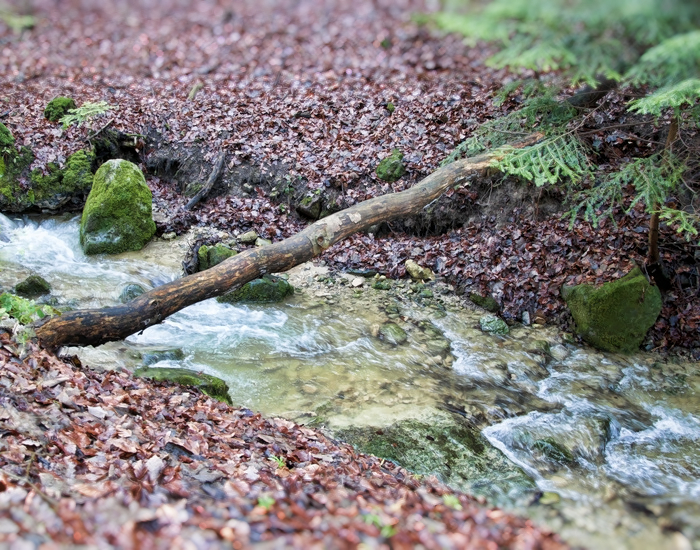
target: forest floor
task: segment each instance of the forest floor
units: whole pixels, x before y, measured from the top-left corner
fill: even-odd
[[[232,237],[250,229],[271,240],[284,239],[309,223],[295,214],[292,197],[320,194],[345,207],[381,194],[407,189],[436,169],[449,152],[483,122],[518,108],[515,100],[496,106],[492,95],[513,75],[484,66],[488,47],[467,48],[459,37],[441,35],[412,22],[412,15],[430,9],[417,0],[242,1],[237,3],[135,0],[107,5],[89,0],[9,2],[14,13],[32,12],[34,27],[17,32],[0,20],[0,119],[36,156],[35,167],[44,168],[93,142],[108,127],[135,137],[128,153],[141,163],[153,193],[159,235],[202,225]],[[311,430],[222,406],[173,386],[156,389],[122,374],[96,375],[31,347],[19,352],[4,336],[3,375],[3,472],[0,478],[0,537],[139,547],[197,538],[212,544],[260,542],[269,538],[309,549],[311,539],[321,547],[377,546],[486,547],[485,539],[509,547],[558,548],[560,543],[521,520],[497,511],[477,510],[473,501],[453,494],[435,482],[418,482],[398,468],[329,441]],[[391,277],[404,277],[407,258],[431,269],[461,292],[492,293],[507,320],[520,321],[525,310],[534,318],[570,326],[559,291],[563,283],[605,282],[644,262],[648,216],[638,209],[595,228],[579,221],[570,229],[560,190],[534,189],[493,178],[447,193],[429,213],[370,234],[358,234],[328,250],[321,259],[334,269],[372,269]],[[662,226],[662,257],[677,275],[674,287],[665,294],[662,314],[650,333],[647,348],[700,357],[700,298],[698,290],[698,250]],[[625,127],[624,91],[611,92],[590,119],[590,137],[600,143],[601,166],[664,144],[664,130],[647,123],[638,136]],[[114,109],[84,126],[65,129],[44,119],[44,106],[56,95],[71,96],[77,103],[107,101]],[[217,153],[226,152],[226,170],[214,192],[191,211],[184,211],[186,184],[205,180]],[[376,178],[375,167],[395,147],[403,152],[408,174],[391,185]],[[48,419],[29,434],[20,426],[26,415]],[[96,519],[119,518],[120,530],[101,529]],[[46,513],[44,528],[33,527],[26,514]],[[278,469],[269,458],[283,451],[291,458]]]

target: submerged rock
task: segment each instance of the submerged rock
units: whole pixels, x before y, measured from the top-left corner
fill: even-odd
[[[492,315],[487,315],[480,318],[480,327],[483,332],[487,332],[497,334],[503,336],[507,335],[509,332],[509,328],[507,324],[500,318],[496,316]]]
[[[288,296],[294,293],[294,288],[283,278],[270,275],[266,275],[262,278],[251,281],[239,289],[221,296],[216,300],[223,303],[237,303],[241,302],[266,303],[272,303],[281,301]]]
[[[389,322],[384,324],[379,328],[378,335],[381,340],[393,345],[399,345],[405,343],[408,339],[408,334],[399,326],[395,323]]]
[[[418,474],[435,475],[447,484],[469,493],[484,496],[494,503],[503,504],[521,500],[529,500],[535,496],[536,486],[525,473],[506,459],[501,452],[490,445],[477,430],[458,417],[437,414],[424,420],[406,420],[397,422],[388,427],[350,428],[333,434],[339,438],[349,442],[362,451],[393,461]]]
[[[142,367],[133,372],[135,376],[152,379],[160,381],[169,381],[177,383],[181,385],[195,387],[207,395],[232,406],[232,401],[229,395],[229,389],[227,384],[222,380],[214,376],[202,373],[198,373],[187,369],[175,368],[160,368]]]
[[[102,165],[95,175],[93,186],[85,205],[80,226],[80,243],[87,255],[102,253],[115,254],[127,251],[139,250],[150,240],[156,229],[152,216],[152,195],[139,168],[131,162],[119,159],[108,161]]]
[[[119,297],[119,301],[122,303],[126,303],[141,295],[145,293],[145,289],[139,284],[132,283],[125,286],[122,290]]]
[[[77,105],[73,99],[65,96],[57,96],[48,103],[44,111],[44,117],[51,122],[57,122],[72,109],[76,109]]]
[[[229,247],[219,243],[211,246],[207,245],[200,246],[197,252],[198,262],[198,267],[199,271],[203,271],[220,263],[226,259],[237,254],[237,252]]]
[[[648,330],[652,327],[661,311],[662,299],[658,287],[651,285],[640,269],[636,266],[630,273],[615,281],[607,283],[598,288],[591,285],[563,286],[561,292],[573,316],[578,333],[586,342],[599,349],[607,351],[628,353],[637,350],[644,339]]]
[[[38,275],[31,275],[23,281],[17,284],[14,289],[17,294],[26,298],[34,298],[51,293],[51,285],[42,277]]]
[[[381,180],[389,182],[394,182],[401,178],[406,172],[405,166],[402,161],[403,155],[399,149],[393,149],[391,154],[379,163],[376,169],[376,174]]]

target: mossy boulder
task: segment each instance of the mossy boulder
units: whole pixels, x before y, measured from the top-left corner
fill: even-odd
[[[161,381],[170,381],[185,386],[195,387],[207,395],[222,402],[232,405],[232,401],[229,395],[229,389],[227,384],[222,380],[214,376],[185,369],[179,368],[162,368],[140,367],[133,372],[135,376]]]
[[[65,96],[58,96],[51,100],[47,105],[44,111],[45,118],[52,122],[58,122],[63,116],[67,114],[70,109],[76,109],[77,105],[73,99]]]
[[[49,163],[44,170],[35,169],[30,172],[29,168],[35,159],[32,151],[26,147],[21,147],[19,151],[9,147],[0,157],[0,209],[19,213],[33,207],[54,212],[66,207],[74,207],[82,205],[92,185],[93,176],[92,171],[94,156],[92,150],[81,150],[68,157],[63,167],[55,163]]]
[[[208,269],[237,254],[237,252],[229,247],[219,243],[211,246],[207,245],[201,245],[197,251],[198,261],[198,269],[201,271]]]
[[[85,204],[80,225],[80,244],[87,255],[103,253],[115,254],[127,251],[139,250],[150,240],[156,229],[152,216],[152,194],[140,169],[133,163],[119,159],[112,159],[103,164],[95,175],[92,188]]]
[[[217,301],[224,303],[269,303],[280,302],[288,296],[294,294],[294,288],[289,282],[282,278],[266,274],[263,278],[248,282],[241,288],[217,298]]]
[[[0,123],[0,152],[4,151],[4,150],[13,146],[15,142],[14,137],[8,128],[4,124]]]
[[[616,281],[607,283],[598,288],[591,285],[562,286],[562,295],[573,316],[578,334],[587,342],[596,348],[607,351],[628,353],[637,350],[644,339],[648,330],[652,327],[661,311],[662,297],[658,287],[651,285],[640,269],[636,266],[631,272]]]
[[[454,488],[473,494],[486,496],[493,504],[501,505],[530,500],[537,491],[536,485],[524,472],[507,460],[503,454],[488,443],[476,429],[461,419],[441,414],[437,414],[423,420],[406,420],[395,423],[388,427],[350,428],[334,433],[336,437],[352,444],[360,450],[394,462],[417,474],[435,475]]]
[[[492,315],[485,315],[479,319],[481,331],[496,334],[502,336],[506,336],[509,332],[509,328],[507,324],[500,318],[496,316]]]
[[[483,296],[479,294],[475,293],[470,293],[468,297],[471,302],[480,307],[492,313],[496,313],[500,310],[500,306],[498,302],[489,294]]]
[[[376,168],[375,172],[381,180],[389,182],[394,182],[401,178],[406,173],[406,169],[403,163],[403,153],[398,149],[393,149],[391,154],[380,162]]]
[[[17,294],[26,298],[34,298],[51,293],[51,286],[44,278],[38,275],[31,275],[23,281],[17,284],[14,288],[14,290]]]
[[[405,330],[395,323],[391,322],[383,324],[379,329],[378,335],[381,340],[393,345],[400,345],[404,343],[408,340],[408,335]]]

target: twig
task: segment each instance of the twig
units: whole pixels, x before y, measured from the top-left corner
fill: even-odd
[[[103,131],[113,122],[114,122],[115,118],[113,116],[108,122],[95,132],[91,135],[88,135],[87,140],[88,141],[90,141],[96,137]]]
[[[209,193],[218,178],[224,163],[225,157],[225,152],[220,152],[213,169],[205,185],[200,190],[187,204],[184,208],[186,211],[191,209],[205,196]]]

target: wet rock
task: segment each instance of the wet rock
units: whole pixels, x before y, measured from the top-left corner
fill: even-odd
[[[416,473],[429,475],[434,474],[449,485],[469,493],[484,496],[496,504],[530,500],[536,492],[536,486],[527,475],[509,461],[483,438],[478,431],[461,418],[445,414],[436,414],[424,420],[407,420],[398,422],[387,427],[352,428],[335,433],[336,437],[351,443],[362,451],[393,461]]]
[[[77,105],[73,99],[65,96],[57,96],[48,103],[44,111],[44,117],[51,122],[58,122],[63,116],[67,114],[70,109],[76,109]]]
[[[134,250],[140,250],[148,242],[155,232],[156,227],[152,217],[152,195],[139,168],[134,164],[128,161],[118,159],[108,161],[102,165],[95,175],[94,182],[84,208],[80,226],[80,243],[87,255],[102,253],[114,254]]]
[[[201,271],[208,269],[237,254],[238,252],[220,243],[212,246],[206,245],[201,245],[197,251],[198,263],[198,269]]]
[[[591,285],[563,286],[561,292],[573,316],[579,335],[588,343],[601,350],[627,353],[637,350],[644,339],[648,330],[655,322],[661,310],[662,302],[660,291],[656,286],[652,286],[639,268],[635,267],[630,273],[616,281],[605,284],[598,288]]]
[[[236,239],[239,243],[246,244],[254,244],[259,237],[256,232],[251,230],[240,235]]]
[[[555,345],[550,347],[549,352],[550,356],[557,361],[562,361],[568,357],[569,353],[568,349],[564,346],[560,344]]]
[[[412,279],[417,280],[429,280],[434,278],[432,271],[428,268],[422,267],[414,261],[409,259],[405,263],[405,267],[406,271]]]
[[[500,310],[500,306],[498,302],[489,294],[483,296],[479,294],[475,293],[469,293],[469,300],[473,302],[476,305],[492,313],[496,313]],[[529,314],[528,317],[529,320]]]
[[[403,155],[399,149],[393,149],[391,154],[379,163],[375,171],[377,175],[381,180],[389,182],[394,182],[401,178],[406,172],[405,166],[402,161]]]
[[[149,349],[141,353],[141,358],[144,366],[149,366],[157,363],[161,361],[184,361],[185,355],[182,349],[176,348],[172,349]]]
[[[119,296],[119,301],[122,303],[126,303],[143,294],[147,291],[139,284],[132,283],[125,286],[122,290]]]
[[[26,298],[34,298],[51,293],[51,286],[44,278],[38,275],[31,275],[23,281],[17,284],[14,288],[15,293]]]
[[[379,329],[379,338],[384,341],[393,345],[399,345],[405,343],[408,339],[408,334],[399,326],[396,323],[390,322],[382,325]]]
[[[280,302],[288,296],[294,294],[294,288],[283,278],[270,275],[267,275],[262,278],[251,281],[239,289],[219,297],[216,300],[222,303],[269,303]]]
[[[499,335],[504,336],[509,334],[509,328],[507,324],[503,320],[498,317],[492,315],[488,315],[480,318],[480,327],[482,331]]]
[[[227,384],[222,380],[214,376],[179,368],[159,368],[143,367],[138,369],[134,373],[135,376],[153,379],[159,381],[170,381],[185,386],[195,387],[207,395],[222,402],[232,405],[232,401],[229,395],[229,389]]]
[[[376,280],[372,283],[372,287],[373,289],[382,290],[389,290],[393,287],[392,286],[391,282],[385,279],[386,280]]]

